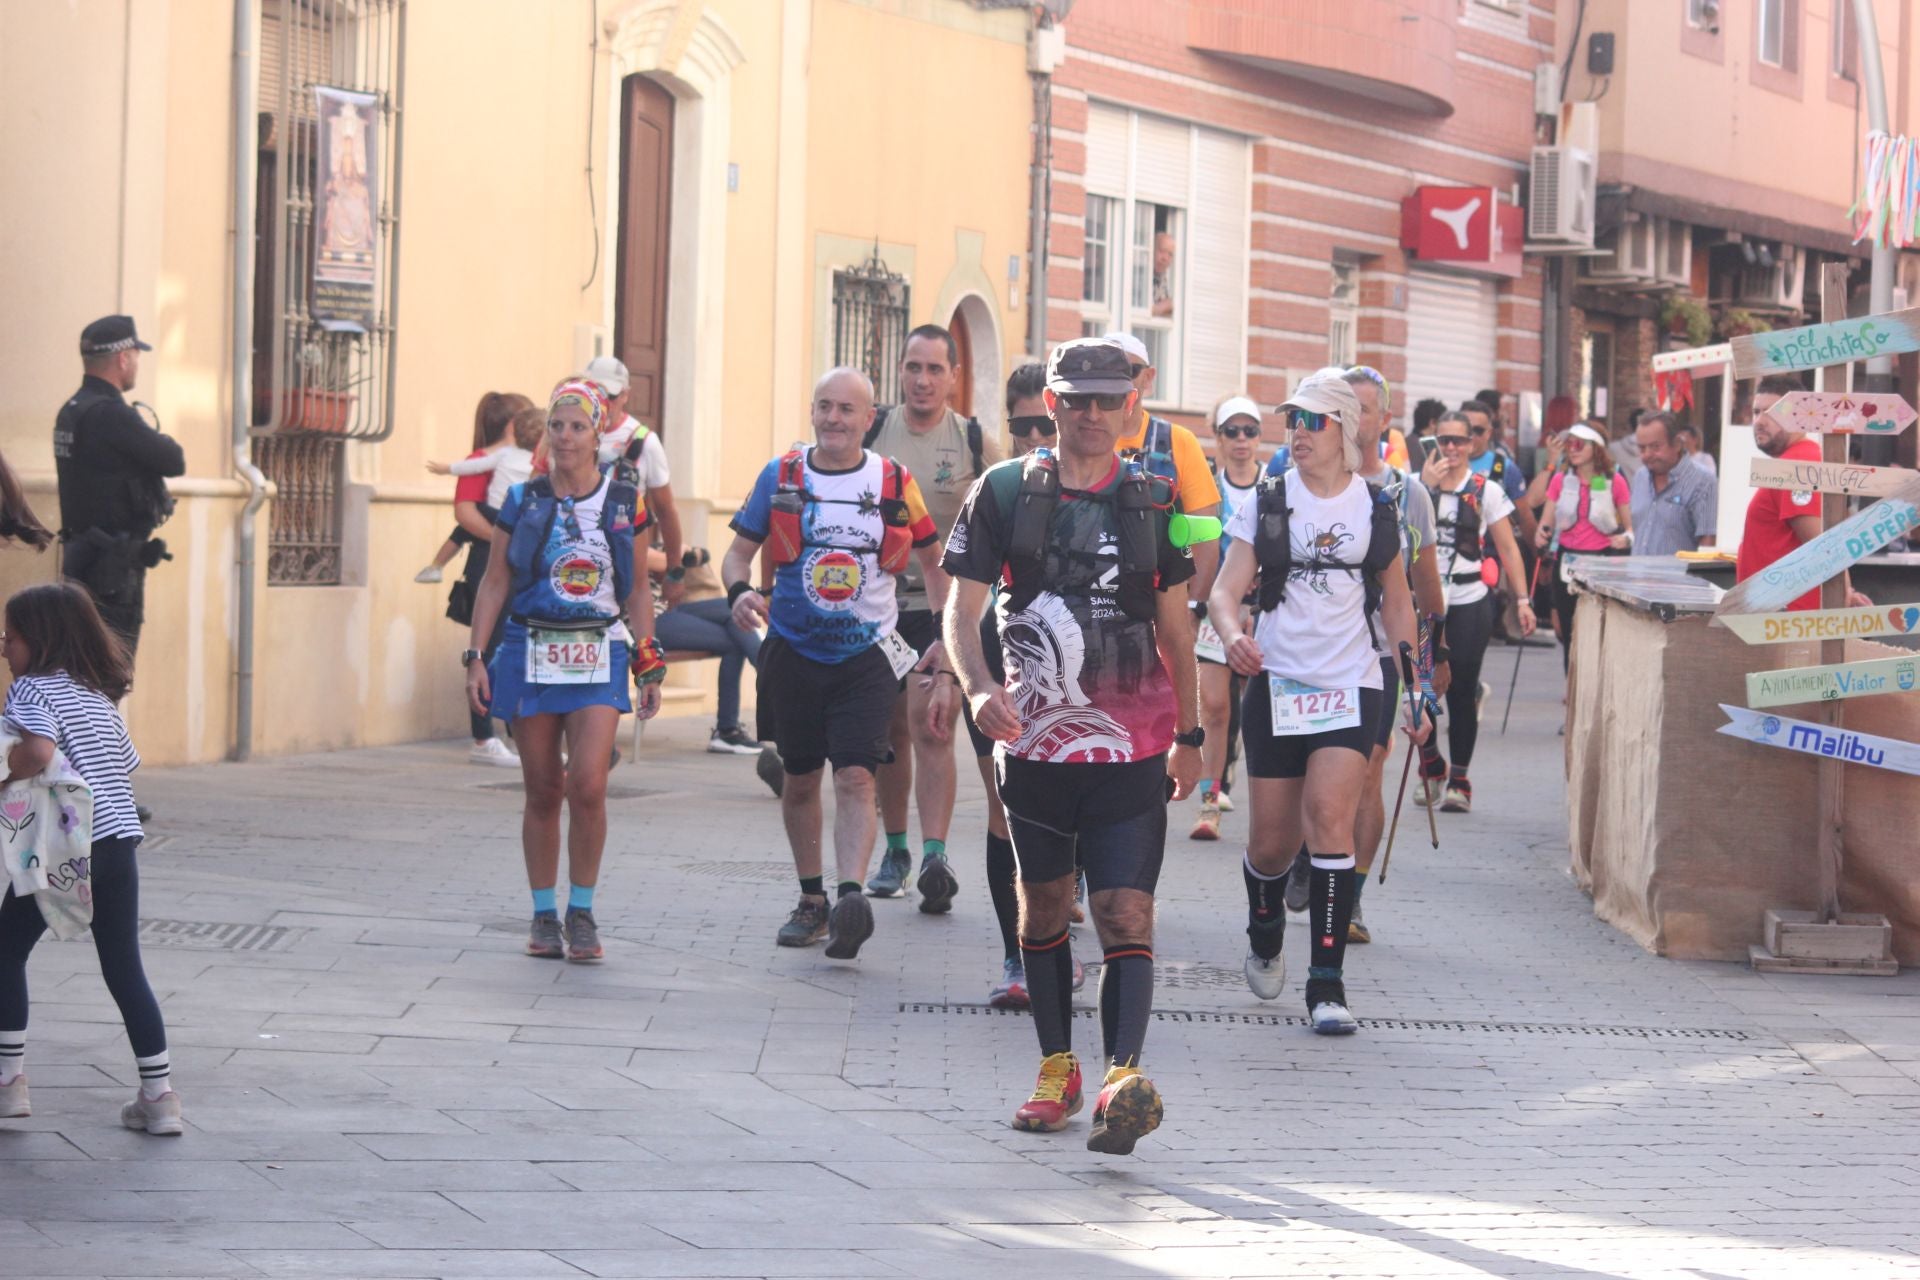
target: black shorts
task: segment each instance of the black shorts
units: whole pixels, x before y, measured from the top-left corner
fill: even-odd
[[[1380,660],[1383,681],[1382,698],[1374,742],[1379,747],[1389,746],[1396,721],[1396,710],[1401,698],[1400,675],[1396,659],[1382,655]]]
[[[889,723],[899,687],[886,656],[877,645],[841,664],[826,664],[804,657],[777,635],[769,635],[760,652],[757,676],[758,738],[774,741],[788,775],[811,774],[830,761],[835,770],[856,767],[875,769],[890,758]]]
[[[1074,874],[1077,836],[1117,826],[1157,808],[1164,815],[1171,784],[1167,776],[1165,754],[1123,763],[1052,763],[1002,755],[997,762],[998,791],[1012,824],[1034,830],[1039,839],[1025,841],[1029,851],[1021,856],[1019,836],[1014,837],[1022,881],[1045,882]],[[1142,887],[1129,882],[1138,877],[1137,867],[1120,871],[1121,882],[1095,887]],[[1095,876],[1089,861],[1090,886]],[[1157,858],[1151,871],[1157,879]]]
[[[981,620],[980,637],[985,664],[996,683],[1005,684],[1004,657],[995,614],[990,608]],[[970,704],[963,699],[963,718],[977,758],[984,759],[993,755],[994,740],[982,734],[974,723]]]
[[[1324,748],[1346,748],[1369,758],[1383,717],[1382,704],[1391,707],[1381,690],[1359,688],[1360,713],[1358,725],[1314,734],[1275,736],[1272,732],[1272,715],[1268,675],[1264,673],[1248,680],[1242,706],[1242,737],[1247,770],[1249,777],[1289,779],[1305,777],[1309,755]]]

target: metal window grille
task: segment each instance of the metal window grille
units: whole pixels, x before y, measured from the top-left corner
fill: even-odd
[[[344,480],[344,442],[326,435],[301,433],[257,438],[254,442],[255,463],[274,480],[279,493],[273,502],[268,561],[268,582],[275,585],[336,585],[341,581],[342,527],[340,499]]]
[[[879,255],[876,243],[874,256],[858,267],[833,272],[833,363],[858,368],[869,374],[879,403],[897,403],[900,399],[899,370],[909,325],[909,286],[906,278],[890,271]]]
[[[382,441],[393,431],[393,361],[401,167],[399,123],[403,97],[406,0],[262,0],[259,52],[260,175],[256,229],[254,404],[254,459],[279,490],[269,520],[269,584],[322,585],[340,582],[341,509],[345,440]],[[371,298],[365,322],[355,328],[317,314],[314,282],[327,136],[315,90],[321,87],[371,96],[373,113],[364,176],[373,242]]]

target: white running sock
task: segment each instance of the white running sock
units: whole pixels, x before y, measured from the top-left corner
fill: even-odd
[[[148,1057],[137,1057],[136,1062],[140,1076],[140,1093],[143,1100],[154,1101],[170,1091],[170,1054],[164,1050],[159,1054]]]
[[[25,1030],[15,1031],[0,1031],[0,1087],[9,1084],[24,1071]]]

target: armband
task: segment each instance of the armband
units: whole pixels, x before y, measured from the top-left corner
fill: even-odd
[[[727,600],[730,608],[735,604],[741,596],[754,590],[753,586],[747,581],[741,580],[730,584],[727,589]]]

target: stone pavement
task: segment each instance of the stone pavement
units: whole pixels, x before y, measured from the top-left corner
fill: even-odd
[[[1444,816],[1438,853],[1409,804],[1388,881],[1366,895],[1377,943],[1349,952],[1349,994],[1369,1025],[1351,1040],[1316,1039],[1300,1023],[1301,931],[1288,939],[1295,991],[1267,1006],[1244,990],[1236,813],[1219,845],[1186,842],[1191,805],[1176,810],[1160,916],[1162,977],[1146,1063],[1166,1096],[1166,1124],[1129,1159],[1087,1153],[1084,1114],[1065,1135],[1016,1134],[1004,1122],[1031,1085],[1038,1054],[1026,1019],[981,1008],[999,953],[979,869],[983,806],[967,774],[952,844],[964,891],[951,918],[881,902],[878,934],[851,965],[771,945],[794,894],[775,807],[745,759],[702,755],[704,722],[664,721],[615,778],[614,837],[599,899],[608,961],[587,968],[525,959],[516,774],[467,766],[461,744],[431,744],[142,774],[139,794],[161,813],[143,859],[149,967],[163,999],[190,1130],[172,1141],[122,1131],[115,1115],[135,1076],[86,944],[44,944],[33,960],[32,1119],[0,1123],[0,1275],[35,1276],[665,1277],[1300,1276],[1740,1277],[1920,1275],[1920,980],[1766,978],[1732,966],[1664,962],[1597,922],[1564,870],[1557,663],[1532,654],[1508,735],[1489,716],[1471,817]],[[1098,1053],[1091,1012],[1075,1032]]]

